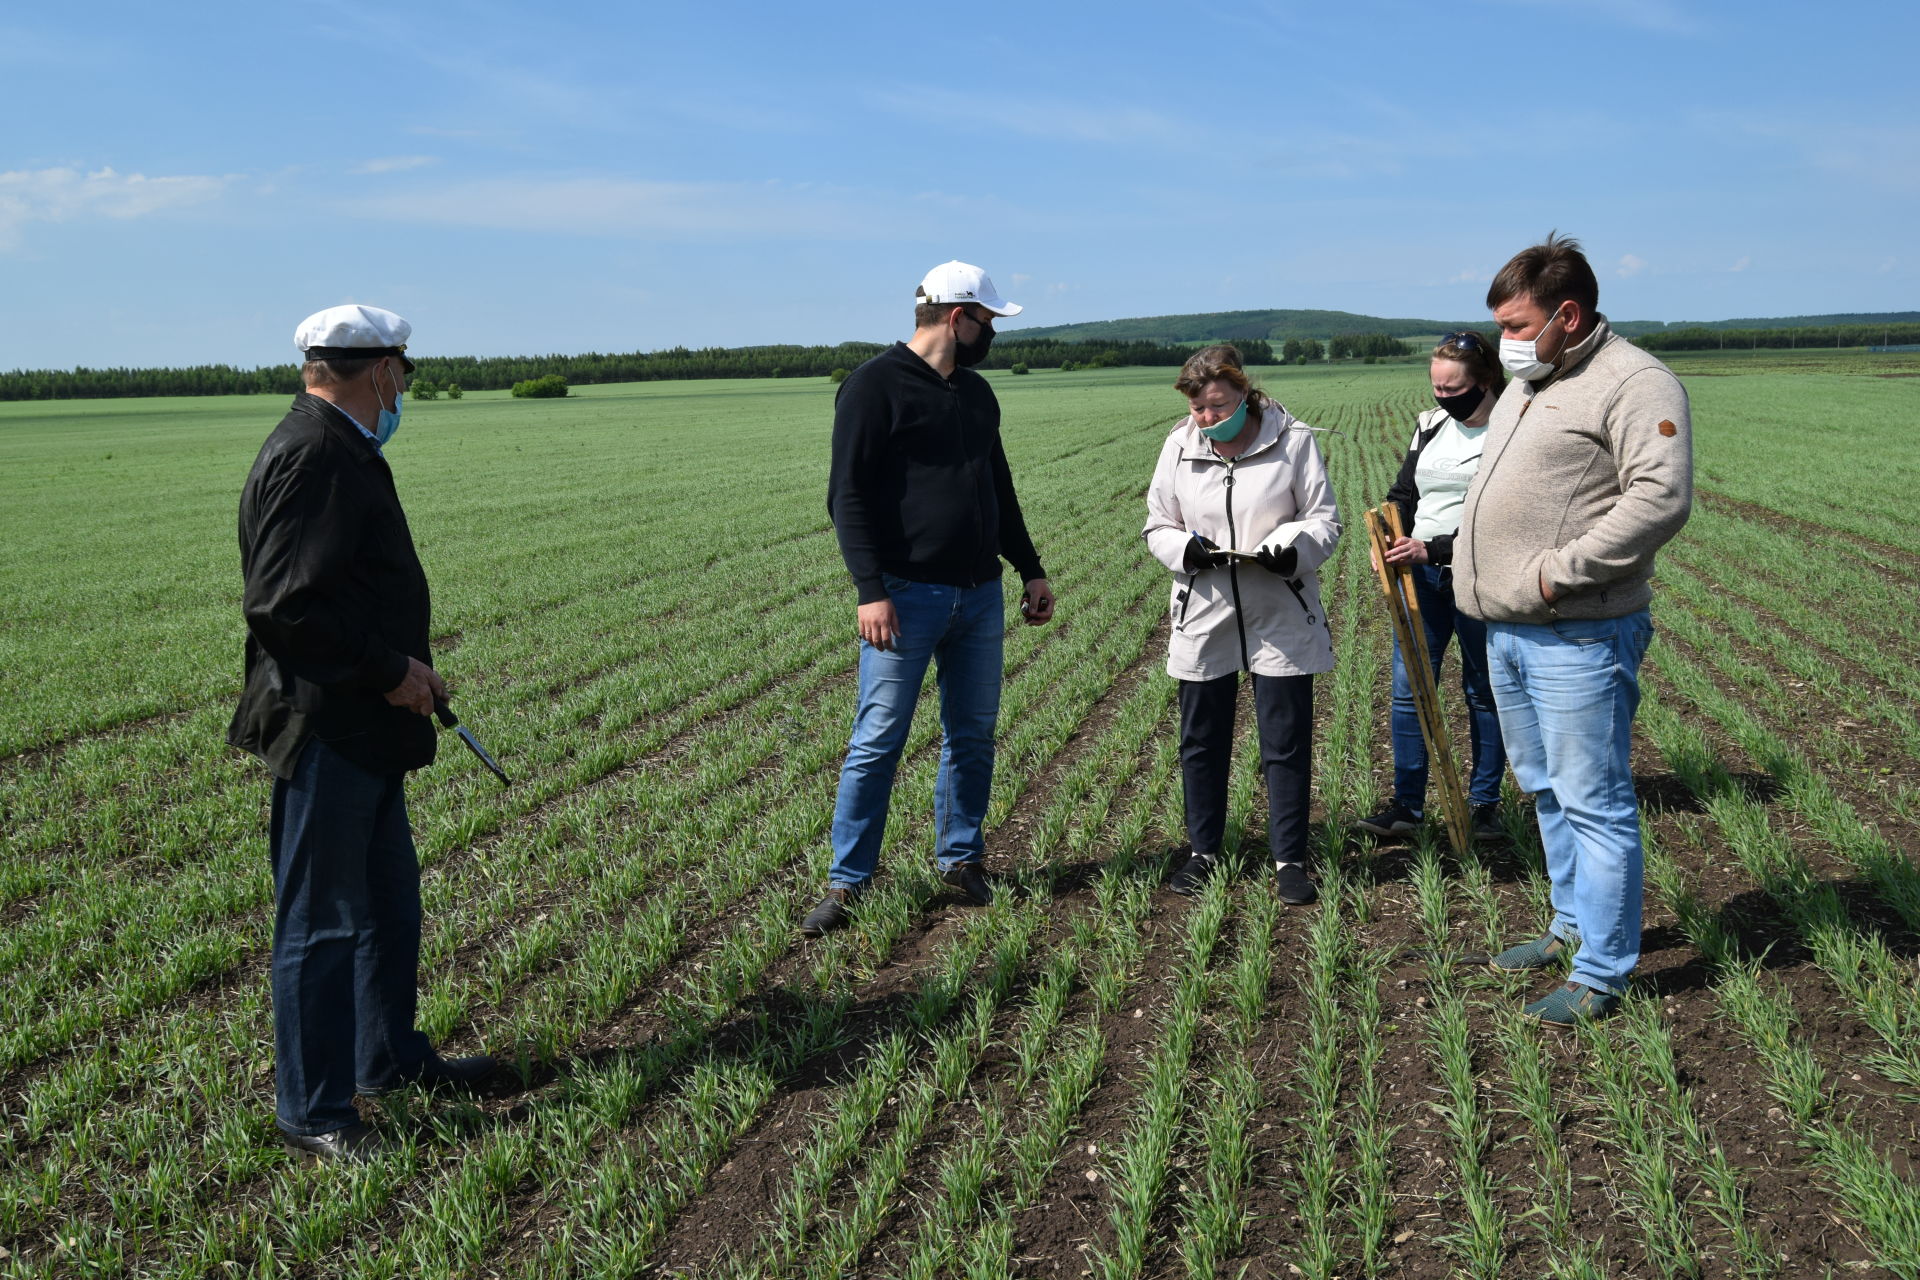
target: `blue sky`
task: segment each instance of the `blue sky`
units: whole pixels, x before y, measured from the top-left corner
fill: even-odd
[[[1602,278],[1602,310],[1622,319],[1694,319],[1919,308],[1920,7],[1612,0],[1457,0],[1444,4],[1313,3],[680,5],[205,2],[165,6],[77,2],[0,14],[0,368],[290,361],[292,328],[305,313],[346,300],[389,306],[414,321],[416,352],[498,354],[893,338],[906,331],[912,288],[927,267],[953,256],[982,264],[1035,325],[1135,315],[1261,307],[1312,307],[1442,319],[1480,316],[1486,279],[1511,253],[1555,227],[1581,237]]]

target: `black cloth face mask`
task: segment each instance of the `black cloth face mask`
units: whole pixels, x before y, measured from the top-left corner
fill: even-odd
[[[1475,386],[1464,392],[1451,396],[1435,396],[1436,403],[1455,420],[1464,421],[1474,413],[1485,398],[1485,388]]]
[[[954,353],[956,367],[970,368],[979,364],[986,356],[992,343],[994,335],[990,329],[983,329],[973,341],[963,343],[956,340]]]

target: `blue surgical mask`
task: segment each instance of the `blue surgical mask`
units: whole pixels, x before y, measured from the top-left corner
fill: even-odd
[[[390,410],[380,403],[374,434],[377,446],[383,448],[397,432],[399,425],[404,398],[404,393],[396,383],[394,407]],[[374,371],[373,384],[378,404],[379,376],[384,364]]]
[[[383,407],[380,409],[374,434],[378,445],[384,447],[398,431],[405,393],[396,393],[394,408],[390,410]]]
[[[1230,442],[1237,437],[1245,426],[1247,402],[1244,396],[1239,406],[1233,414],[1214,425],[1200,428],[1203,434],[1214,440],[1222,442]]]

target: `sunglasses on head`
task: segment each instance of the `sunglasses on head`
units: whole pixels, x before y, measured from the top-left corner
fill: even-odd
[[[1442,347],[1451,346],[1464,351],[1479,349],[1483,345],[1480,335],[1470,331],[1460,331],[1444,335],[1440,341]]]

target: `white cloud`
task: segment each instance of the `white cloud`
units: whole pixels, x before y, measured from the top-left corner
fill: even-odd
[[[347,210],[364,216],[408,222],[479,227],[511,231],[553,232],[633,238],[720,240],[753,237],[844,239],[888,234],[896,223],[912,224],[903,209],[868,195],[814,184],[652,181],[609,176],[539,177],[472,180],[348,201]]]
[[[1647,265],[1646,261],[1636,255],[1630,253],[1622,256],[1615,269],[1615,274],[1623,278],[1627,278],[1641,274],[1645,269]]]
[[[990,196],[959,196],[937,191],[909,193],[808,182],[703,182],[642,179],[610,174],[537,174],[439,183],[346,199],[339,207],[353,216],[410,223],[663,241],[685,241],[914,239],[948,234],[955,226],[973,226],[984,218],[996,226],[1056,230],[1083,225],[1084,219],[1036,213]]]
[[[1162,113],[1131,106],[1090,104],[1067,99],[1009,99],[1005,97],[917,87],[910,90],[880,91],[873,97],[886,110],[946,124],[963,121],[968,128],[987,126],[1027,136],[1095,143],[1173,142],[1190,135],[1187,127]]]
[[[1827,111],[1814,116],[1761,115],[1717,110],[1694,113],[1694,124],[1713,139],[1751,142],[1785,154],[1812,171],[1849,179],[1864,187],[1898,191],[1920,191],[1920,127],[1904,121],[1863,123]]]
[[[403,155],[372,158],[354,167],[350,172],[364,175],[406,171],[432,165],[438,163],[439,157],[424,155]]]
[[[1728,268],[1729,271],[1735,273],[1743,272],[1749,269],[1752,263],[1751,256],[1742,256]]]
[[[1020,285],[1030,282],[1033,278],[1032,274],[1016,272],[1011,275],[1010,280],[1015,286]]]
[[[1490,282],[1492,273],[1488,271],[1471,269],[1463,269],[1447,279],[1445,283],[1451,285],[1476,284]]]
[[[232,176],[166,176],[150,178],[142,174],[121,174],[108,167],[89,173],[68,167],[36,170],[0,172],[0,250],[17,245],[24,227],[31,222],[60,222],[89,217],[131,219],[212,201],[234,180]]]
[[[1550,11],[1585,19],[1614,23],[1649,31],[1678,35],[1703,34],[1705,29],[1699,20],[1682,5],[1668,0],[1610,0],[1605,4],[1595,5],[1579,0],[1504,0],[1509,4]]]

